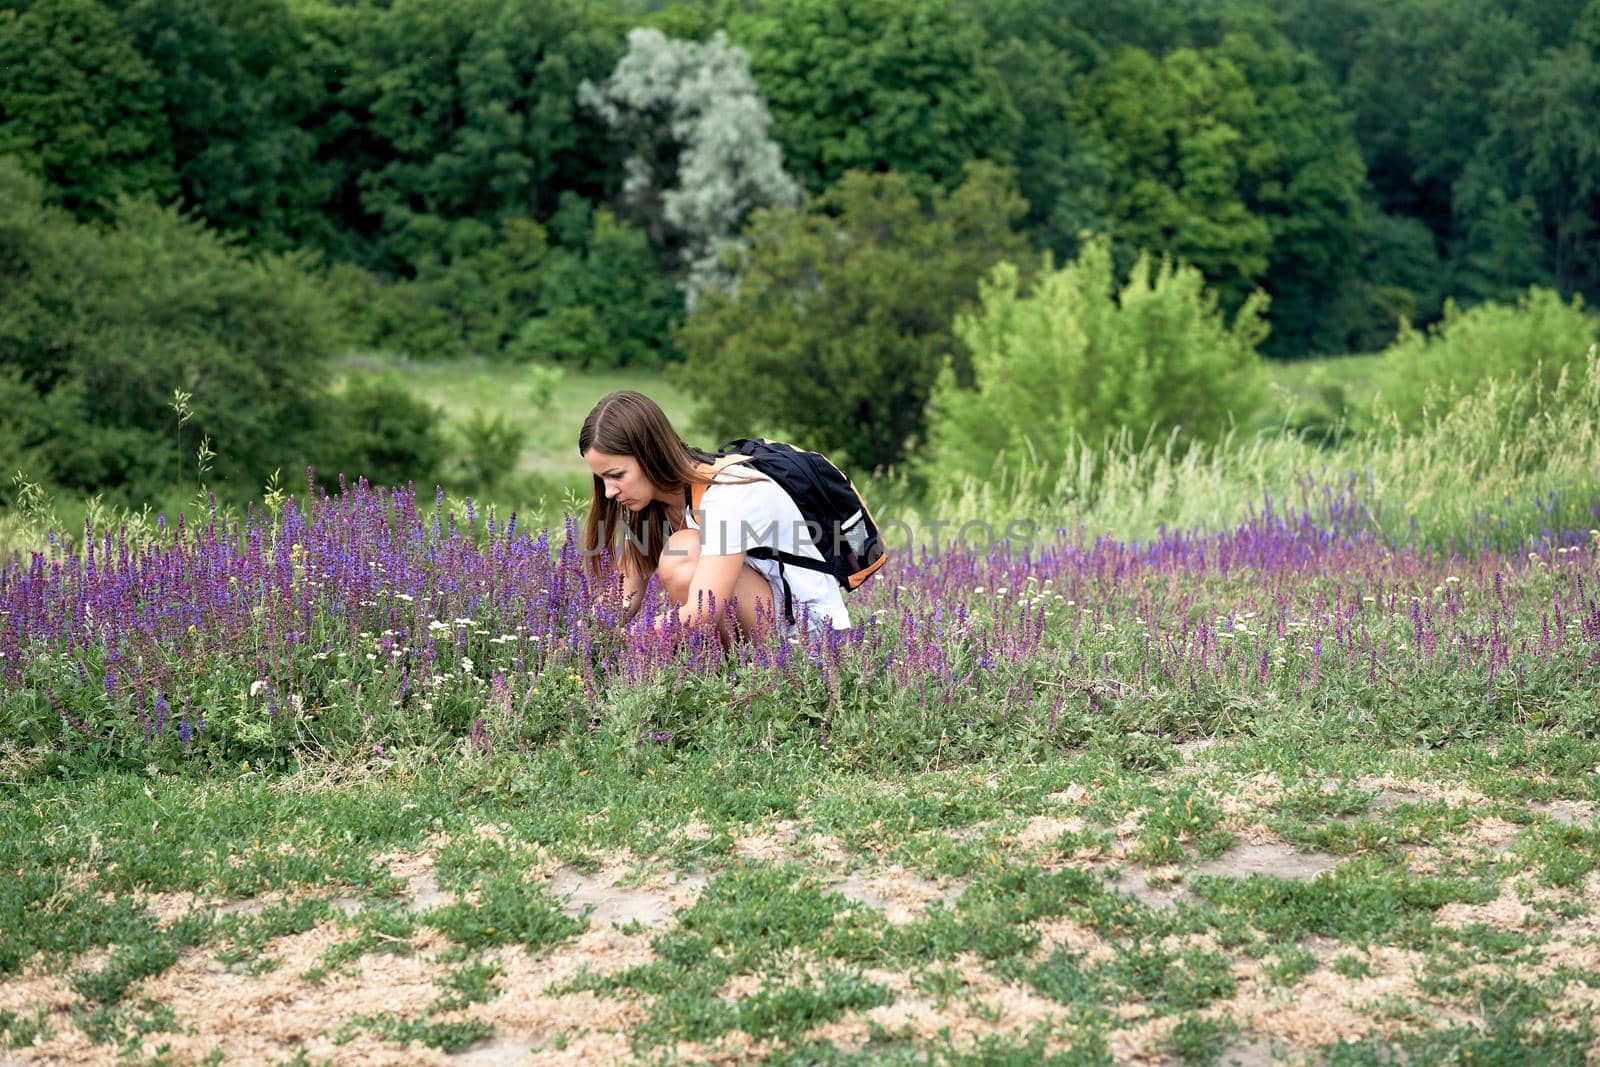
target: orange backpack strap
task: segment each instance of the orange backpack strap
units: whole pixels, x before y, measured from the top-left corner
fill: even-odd
[[[711,463],[696,464],[696,470],[713,479],[725,469],[739,463],[747,462],[749,457],[735,454],[720,457]],[[691,482],[686,491],[686,503],[695,512],[701,511],[703,496],[710,483]]]

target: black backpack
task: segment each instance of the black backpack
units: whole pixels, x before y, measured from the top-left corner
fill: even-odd
[[[786,619],[794,623],[792,593],[782,571],[789,566],[831,574],[845,592],[858,588],[888,561],[879,531],[864,499],[849,478],[822,454],[798,449],[791,445],[757,438],[731,440],[718,451],[717,469],[744,463],[770,478],[790,496],[809,528],[814,546],[822,556],[821,560],[760,546],[746,551],[746,557],[777,560],[784,590]],[[687,495],[689,506],[698,510],[706,486],[696,484]]]

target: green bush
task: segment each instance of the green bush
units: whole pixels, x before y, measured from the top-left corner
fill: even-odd
[[[47,180],[41,192],[50,204],[67,208],[83,220],[105,220],[121,195],[167,195],[176,191],[172,146],[159,78],[110,7],[95,0],[41,0],[0,6],[0,155],[15,153],[29,171]]]
[[[397,485],[412,481],[425,488],[433,486],[442,474],[448,451],[437,410],[412,394],[398,376],[357,374],[349,378],[342,393],[321,398],[320,438],[313,444],[312,462],[320,482],[334,484],[341,474],[351,481],[363,476],[372,484]]]
[[[1267,378],[1256,348],[1267,331],[1261,317],[1265,299],[1255,294],[1228,324],[1198,270],[1140,257],[1124,287],[1116,289],[1110,242],[1089,239],[1077,261],[1039,278],[1031,293],[1023,293],[1016,267],[1002,263],[982,289],[981,311],[957,317],[955,331],[971,353],[972,386],[963,386],[954,367],[943,373],[930,401],[931,464],[937,479],[989,473],[1002,452],[1015,461],[1028,454],[1043,468],[1052,468],[1081,440],[1094,448],[1124,428],[1139,437],[1176,435],[1180,443],[1217,440],[1234,420],[1249,417],[1264,395]]]
[[[1000,259],[1019,256],[1026,248],[1010,226],[1025,210],[1008,173],[989,164],[973,164],[965,183],[951,193],[935,189],[926,205],[916,194],[914,181],[904,175],[851,173],[805,209],[779,208],[756,212],[745,233],[749,245],[736,253],[737,284],[729,294],[710,290],[698,303],[677,337],[686,357],[679,382],[701,402],[696,422],[707,435],[722,439],[754,432],[777,433],[862,471],[896,463],[909,453],[923,432],[926,401],[940,367],[959,354],[950,324],[955,312],[975,301],[978,280]]]
[[[347,281],[358,297],[364,289],[377,297],[370,309],[364,331],[369,343],[421,360],[472,356],[499,356],[538,299],[542,265],[549,248],[546,228],[527,218],[506,220],[496,233],[474,219],[439,225],[435,250],[418,263],[415,277],[393,283]]]
[[[540,281],[537,314],[522,329],[510,353],[516,358],[570,363],[586,369],[656,367],[681,358],[671,341],[671,329],[682,311],[682,297],[662,272],[644,230],[620,220],[604,207],[594,211],[586,200],[568,192],[548,224],[558,243],[546,257]]]
[[[1405,325],[1394,343],[1383,353],[1378,376],[1374,414],[1380,418],[1393,417],[1402,429],[1413,431],[1423,426],[1428,412],[1442,413],[1461,397],[1477,392],[1491,378],[1508,387],[1535,380],[1544,393],[1554,389],[1566,368],[1580,369],[1586,352],[1598,337],[1594,319],[1585,313],[1577,296],[1569,302],[1551,290],[1532,288],[1514,305],[1488,302],[1464,311],[1447,301],[1443,320],[1424,333]]]
[[[651,367],[675,358],[669,332],[682,300],[660,271],[643,232],[569,194],[547,228],[528,218],[507,219],[496,233],[472,219],[438,227],[437,251],[420,260],[414,278],[390,280],[346,263],[330,268],[326,276],[335,303],[355,325],[352,340],[365,347],[394,351],[419,360],[477,357],[564,363],[584,368]]]
[[[0,394],[0,455],[23,466],[30,479],[77,493],[105,492],[123,503],[149,499],[171,484],[194,487],[200,478],[240,499],[256,491],[275,468],[291,468],[304,456],[305,427],[312,425],[326,358],[338,338],[336,322],[302,255],[248,257],[235,245],[174,210],[140,200],[119,201],[110,230],[79,224],[62,210],[46,206],[42,185],[15,165],[0,159]],[[196,455],[204,443],[215,454],[208,471]],[[187,419],[173,409],[177,394],[186,394]]]
[[[523,427],[506,421],[504,414],[498,413],[491,418],[476,410],[460,428],[465,446],[460,462],[466,488],[475,492],[492,493],[515,469],[528,435]]]

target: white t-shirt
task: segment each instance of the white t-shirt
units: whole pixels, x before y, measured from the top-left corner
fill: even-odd
[[[701,530],[701,555],[730,555],[761,546],[822,560],[795,502],[779,485],[747,464],[735,464],[724,470],[704,491],[701,505],[703,524],[689,508],[686,521],[688,528]],[[851,621],[836,579],[829,573],[786,565],[782,570],[793,596],[793,608],[797,626],[806,611],[816,623],[826,619],[834,629],[849,629]],[[746,564],[766,575],[778,598],[776,609],[781,619],[783,607],[778,560],[746,558]]]

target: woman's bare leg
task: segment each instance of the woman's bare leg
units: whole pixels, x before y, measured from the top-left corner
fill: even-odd
[[[752,567],[746,566],[740,570],[732,595],[735,613],[739,628],[745,635],[753,637],[763,634],[773,625],[775,607],[771,587],[765,576]],[[700,554],[699,532],[692,530],[681,530],[670,536],[660,560],[657,573],[670,599],[680,605],[686,602]],[[725,643],[734,639],[725,618],[719,618],[718,626]]]

